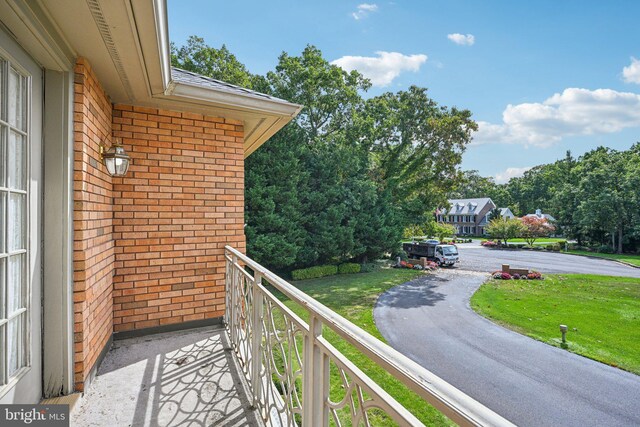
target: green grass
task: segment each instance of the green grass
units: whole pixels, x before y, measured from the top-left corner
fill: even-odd
[[[566,241],[566,238],[552,238],[544,237],[546,238],[541,238],[537,239],[534,243],[534,245],[543,245],[556,243],[562,241]],[[523,238],[514,238],[508,240],[508,243],[527,243],[525,239]]]
[[[294,285],[309,295],[346,318],[375,337],[384,342],[384,339],[376,328],[373,317],[373,308],[378,296],[389,288],[410,280],[424,273],[409,270],[391,269],[382,269],[369,273],[365,273],[333,276],[324,278],[293,282]],[[435,426],[453,425],[451,421],[389,374],[328,328],[324,327],[323,336],[351,361],[426,425]],[[337,369],[332,364],[330,393],[332,400],[338,401],[345,395]],[[378,410],[368,411],[371,425],[386,426],[397,425]],[[306,321],[308,317],[307,311],[303,308],[280,294],[279,298],[293,311]],[[344,426],[350,425],[350,419],[346,412],[339,415]]]
[[[569,328],[567,335],[568,350],[573,352],[640,375],[640,279],[591,275],[548,275],[544,281],[489,280],[472,297],[471,306],[479,313],[511,329],[554,346],[561,346],[559,324],[566,324]]]
[[[612,260],[621,261],[640,267],[640,255],[624,254],[612,254],[600,253],[584,251],[575,250],[571,250],[565,253],[578,255],[582,255],[598,257]]]

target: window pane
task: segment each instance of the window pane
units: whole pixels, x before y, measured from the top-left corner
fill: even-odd
[[[0,385],[6,384],[6,380],[4,377],[4,369],[5,363],[4,361],[6,356],[5,337],[6,329],[6,324],[1,326],[0,327],[0,349],[3,349],[0,352]]]
[[[7,317],[9,317],[17,310],[25,306],[25,299],[24,297],[26,285],[25,264],[25,258],[24,254],[10,256],[8,260],[9,266],[8,264],[7,291]]]
[[[9,181],[8,184],[9,188],[22,190],[26,190],[26,179],[25,175],[26,171],[26,160],[25,137],[15,132],[11,131],[9,133],[8,158]]]
[[[5,95],[6,91],[4,87],[5,66],[6,62],[5,60],[0,59],[0,119],[4,119],[4,115]]]
[[[24,319],[24,314],[21,315],[9,321],[7,333],[8,360],[9,374],[9,378],[13,376],[17,371],[25,365],[25,346]]]
[[[6,245],[5,247],[6,239],[6,202],[8,195],[8,193],[4,191],[0,191],[0,253],[6,253]]]
[[[6,288],[5,285],[5,273],[7,258],[1,258],[0,261],[0,319],[6,319],[7,317],[5,311]],[[0,345],[0,350],[1,348],[4,352],[4,348]],[[0,370],[3,365],[0,364]]]
[[[8,132],[8,127],[0,125],[0,187],[6,187],[5,180],[5,175],[7,159],[6,147],[6,143],[5,139],[7,130]]]
[[[26,210],[26,198],[24,194],[15,193],[11,193],[9,197],[8,230],[9,230],[8,243],[8,251],[10,252],[22,249],[26,249],[26,220],[25,216]]]
[[[9,71],[8,104],[8,120],[9,124],[24,131],[26,127],[26,101],[26,91],[25,78],[19,74],[11,67]]]

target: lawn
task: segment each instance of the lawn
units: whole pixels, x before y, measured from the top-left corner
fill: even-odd
[[[571,250],[565,253],[578,255],[582,255],[598,257],[612,260],[621,261],[640,267],[640,255],[624,254],[611,254],[591,252],[585,251]]]
[[[293,282],[294,285],[309,295],[346,318],[375,337],[384,342],[384,339],[376,328],[373,317],[373,308],[378,296],[389,288],[410,280],[424,273],[416,271],[384,268],[374,272],[331,276],[325,278]],[[431,426],[454,425],[451,421],[389,374],[325,326],[323,333],[324,337],[349,359],[425,424]],[[332,364],[331,381],[331,395],[333,400],[341,398],[345,394],[337,370]],[[375,412],[369,412],[371,424],[378,426],[396,425],[383,414]],[[280,299],[291,309],[306,321],[308,317],[306,310],[280,294]],[[345,413],[341,424],[350,425],[349,418]]]
[[[545,238],[540,238],[535,241],[533,245],[542,245],[551,244],[559,242],[565,242],[567,238],[555,238],[543,237]],[[509,243],[527,243],[525,239],[523,238],[513,238],[508,240]]]
[[[640,279],[591,275],[549,275],[542,281],[489,280],[471,298],[471,306],[479,313],[511,329],[554,346],[561,346],[559,324],[568,325],[568,350],[573,352],[640,375]]]

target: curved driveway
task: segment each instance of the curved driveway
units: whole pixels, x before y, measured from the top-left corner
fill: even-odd
[[[640,270],[609,261],[559,254],[502,251],[460,246],[461,262],[457,268],[440,270],[437,275],[424,276],[394,288],[381,295],[374,310],[376,325],[389,344],[431,371],[516,424],[523,426],[640,426],[640,377],[545,344],[501,327],[473,312],[469,306],[469,298],[487,278],[486,272],[498,269],[503,262],[516,267],[529,267],[543,272],[588,273],[640,277]]]

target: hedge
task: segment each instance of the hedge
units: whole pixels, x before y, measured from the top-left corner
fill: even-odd
[[[376,271],[378,269],[378,265],[374,263],[362,263],[361,266],[360,272],[365,273]]]
[[[293,270],[291,273],[293,280],[301,280],[317,278],[338,274],[338,267],[334,265],[324,265],[322,266],[316,266],[304,269]]]
[[[361,270],[361,265],[356,263],[343,263],[345,264],[340,264],[338,267],[338,274],[342,274],[359,273]]]

